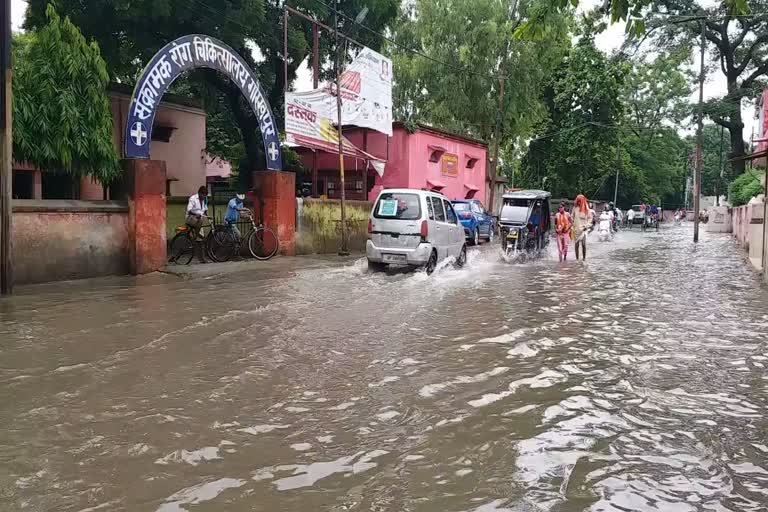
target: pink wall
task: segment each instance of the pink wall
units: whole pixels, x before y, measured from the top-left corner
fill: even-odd
[[[373,155],[387,160],[382,178],[371,169],[368,174],[375,174],[375,186],[368,196],[368,200],[374,200],[382,188],[431,188],[429,181],[435,184],[444,184],[442,191],[449,199],[466,198],[470,186],[477,188],[474,197],[486,202],[486,172],[487,148],[485,144],[460,137],[427,127],[418,127],[416,132],[409,134],[401,125],[395,124],[393,131],[393,136],[388,143],[386,135],[376,132],[368,131],[365,143],[363,131],[358,129],[351,130],[344,135],[359,148]],[[458,159],[457,176],[442,175],[441,162],[429,162],[430,156],[433,150],[430,146],[444,148],[446,154],[456,155]],[[338,169],[338,156],[330,153],[318,153],[318,170]],[[345,169],[360,169],[364,163],[345,156]],[[302,158],[303,165],[310,170],[312,166],[312,154],[307,152]],[[466,167],[469,157],[478,158],[472,169]]]

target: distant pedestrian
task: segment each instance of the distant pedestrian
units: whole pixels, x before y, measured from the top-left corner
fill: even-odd
[[[574,207],[572,216],[575,244],[575,255],[577,260],[579,260],[580,248],[583,255],[583,259],[586,259],[587,251],[587,235],[592,227],[588,205],[585,195],[579,194],[574,201]]]
[[[632,227],[635,215],[635,212],[633,208],[628,208],[626,216],[628,229],[631,229]]]
[[[561,202],[558,209],[558,212],[555,216],[555,221],[557,241],[559,257],[559,261],[565,261],[567,258],[568,246],[572,224],[571,215],[565,210],[565,203]]]

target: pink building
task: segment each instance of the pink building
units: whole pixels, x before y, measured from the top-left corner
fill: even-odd
[[[206,184],[207,170],[205,148],[206,115],[199,102],[187,98],[166,94],[158,107],[150,145],[150,154],[152,159],[165,161],[167,172],[166,194],[173,196],[189,196],[196,192],[199,186]],[[43,173],[23,162],[13,162],[13,197],[19,199],[72,199],[95,200],[107,199],[109,195],[100,184],[88,178],[77,181],[66,175]],[[124,145],[124,122],[130,102],[132,88],[119,84],[111,84],[108,93],[113,123],[113,139],[120,158]]]
[[[359,128],[345,130],[344,135],[358,148],[374,156],[386,161],[383,176],[379,176],[373,168],[364,169],[365,161],[350,157],[345,157],[346,198],[356,200],[374,200],[383,188],[408,188],[438,190],[451,199],[475,198],[485,202],[487,193],[486,178],[487,144],[481,141],[420,124],[413,133],[409,133],[402,123],[396,122],[393,126],[393,137],[381,133]],[[316,158],[316,177],[312,178],[316,185],[316,195],[336,198],[340,197],[338,154],[320,152],[316,153],[308,149],[298,148],[304,167],[311,169]]]

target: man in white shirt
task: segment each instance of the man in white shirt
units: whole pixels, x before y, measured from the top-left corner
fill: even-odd
[[[207,215],[207,187],[201,186],[196,194],[190,196],[186,210],[186,224],[194,230],[193,235],[193,240],[195,240],[196,250],[199,250],[198,256],[201,263],[207,263],[204,256],[204,249],[200,243],[200,232],[203,221],[202,217]]]
[[[628,228],[631,229],[633,224],[634,216],[635,218],[635,213],[634,209],[630,208],[629,208],[626,215]]]

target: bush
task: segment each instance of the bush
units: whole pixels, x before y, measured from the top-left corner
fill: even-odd
[[[752,172],[748,171],[736,178],[731,184],[729,188],[729,200],[733,206],[740,206],[748,203],[751,198],[763,193],[763,186],[760,180],[764,174]]]

